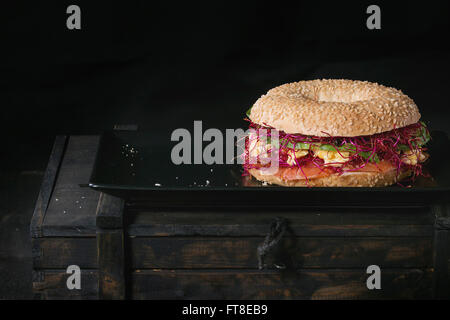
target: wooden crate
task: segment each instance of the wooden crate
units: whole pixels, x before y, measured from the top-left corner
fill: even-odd
[[[131,201],[125,204],[121,199],[96,192],[87,186],[99,140],[98,136],[57,137],[52,153],[31,224],[33,251],[33,289],[37,298],[50,299],[121,299],[125,298],[140,299],[347,299],[450,298],[449,264],[450,254],[450,225],[448,204],[436,204],[432,206],[390,207],[299,207],[274,210],[265,208],[198,208],[184,209],[156,208],[149,204]],[[258,270],[257,248],[263,242],[272,222],[277,217],[286,218],[288,228],[280,244],[266,259],[267,269]],[[368,290],[366,286],[366,267],[376,264],[381,268],[381,290]],[[69,290],[66,285],[68,265],[78,265],[81,269],[81,289]],[[284,264],[287,269],[277,269]]]

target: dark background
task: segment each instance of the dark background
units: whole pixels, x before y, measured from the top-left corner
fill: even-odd
[[[30,248],[28,242],[28,225],[33,205],[54,137],[58,134],[94,134],[118,124],[138,124],[141,129],[153,131],[156,139],[169,139],[171,130],[180,127],[191,128],[194,120],[204,120],[204,127],[232,128],[246,125],[241,121],[245,112],[259,96],[274,86],[293,81],[321,78],[344,78],[374,81],[399,88],[415,100],[431,129],[449,131],[449,78],[450,64],[448,47],[449,1],[423,1],[419,3],[408,1],[383,2],[377,1],[300,1],[292,2],[270,1],[211,1],[207,2],[179,1],[124,1],[120,2],[84,1],[32,1],[12,4],[2,4],[0,23],[0,107],[2,144],[0,162],[0,298],[29,297]],[[66,25],[66,7],[74,3],[81,7],[81,30],[67,30]],[[377,3],[381,8],[381,30],[367,30],[366,25],[366,7]]]
[[[24,154],[40,153],[43,147],[48,146],[56,133],[97,133],[118,123],[138,123],[142,129],[168,133],[178,127],[192,127],[192,120],[203,120],[205,127],[233,127],[255,100],[270,88],[286,82],[319,78],[344,78],[374,81],[399,88],[414,99],[433,129],[445,130],[448,121],[439,112],[447,110],[450,65],[448,55],[449,1],[429,1],[416,4],[410,1],[378,2],[382,12],[382,30],[366,29],[366,8],[373,1],[298,1],[294,2],[234,1],[197,2],[193,1],[125,1],[117,2],[95,1],[46,1],[3,6],[1,23],[2,45],[0,99],[2,124],[1,129],[8,154],[6,166],[16,167],[18,161],[26,161]],[[79,4],[82,12],[82,30],[66,29],[66,9],[69,4]]]

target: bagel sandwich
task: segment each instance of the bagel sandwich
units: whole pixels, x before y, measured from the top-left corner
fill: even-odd
[[[421,122],[419,110],[413,100],[399,90],[374,83],[363,81],[325,79],[290,83],[273,88],[259,98],[247,113],[250,129],[245,141],[244,164],[244,172],[262,182],[284,186],[357,187],[375,187],[392,185],[408,177],[414,178],[422,173],[422,165],[428,158],[426,144],[430,138],[429,132],[425,124]],[[275,170],[266,170],[272,165],[269,161],[276,159],[277,165]]]

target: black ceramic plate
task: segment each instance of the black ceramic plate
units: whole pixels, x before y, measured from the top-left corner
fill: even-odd
[[[421,177],[412,182],[405,182],[409,187],[395,186],[376,188],[289,188],[274,186],[265,186],[250,177],[243,177],[241,165],[174,165],[171,160],[171,149],[176,144],[168,139],[155,139],[154,135],[143,132],[109,131],[102,135],[93,172],[90,181],[90,187],[109,193],[128,198],[145,199],[159,205],[276,205],[274,206],[308,204],[321,205],[334,203],[355,204],[375,203],[379,205],[428,203],[445,200],[450,196],[450,144],[445,132],[432,132],[433,139],[429,144],[430,159],[425,167],[432,177],[428,178]]]

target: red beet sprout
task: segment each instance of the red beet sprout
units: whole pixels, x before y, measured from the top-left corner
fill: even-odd
[[[261,162],[261,157],[267,157],[274,152],[278,152],[279,167],[284,168],[297,167],[308,182],[308,178],[303,169],[306,165],[311,165],[317,168],[322,172],[326,169],[340,175],[346,172],[358,171],[370,163],[378,169],[381,161],[387,161],[396,168],[398,176],[403,170],[410,170],[413,174],[413,178],[420,175],[424,175],[422,171],[422,166],[417,160],[417,164],[405,164],[401,151],[410,151],[414,154],[419,155],[421,151],[428,150],[422,147],[429,139],[429,132],[426,126],[420,122],[401,128],[395,128],[390,131],[368,136],[344,137],[334,137],[326,133],[326,137],[311,136],[296,134],[289,134],[275,129],[267,125],[262,126],[254,123],[247,119],[250,123],[249,127],[257,134],[246,137],[245,148],[244,175],[248,174],[248,170],[254,168],[258,169],[264,166]],[[330,162],[326,164],[323,160],[313,154],[317,149],[335,151],[346,161],[342,162]],[[279,140],[277,150],[273,150],[269,147],[275,144],[271,143],[272,132],[276,132]],[[295,152],[301,149],[309,151],[307,155],[297,158]],[[261,141],[272,144],[263,145],[257,145]],[[254,147],[257,149],[256,157],[252,155]],[[288,161],[291,156],[294,161]],[[300,144],[301,148],[295,148]]]

